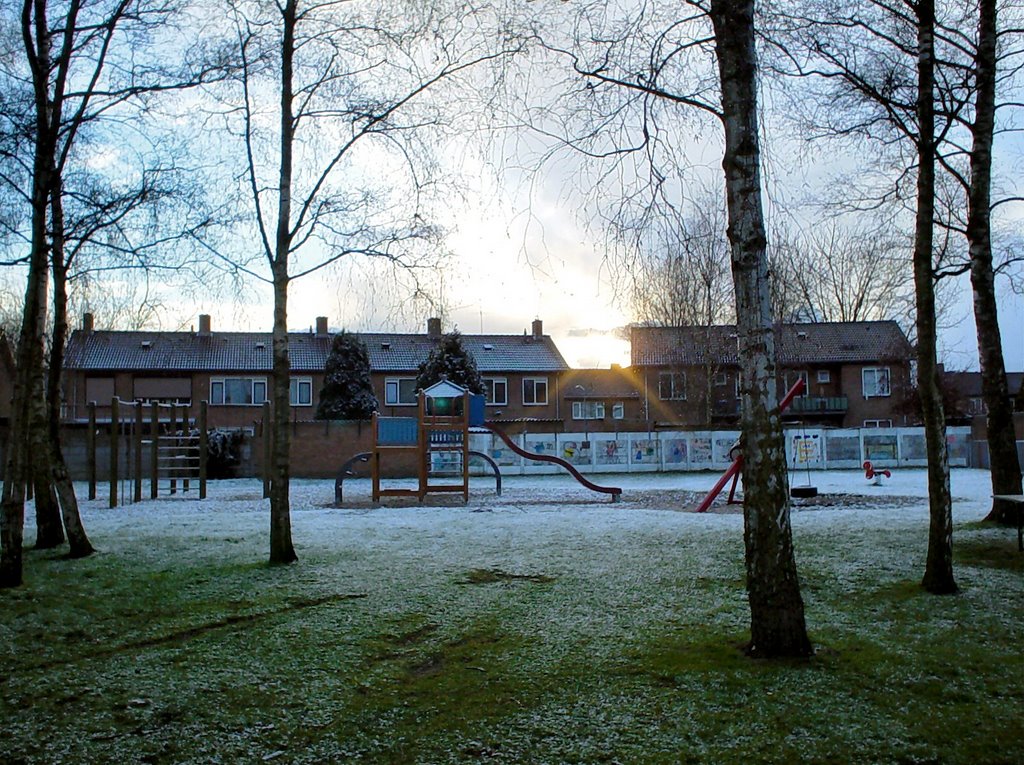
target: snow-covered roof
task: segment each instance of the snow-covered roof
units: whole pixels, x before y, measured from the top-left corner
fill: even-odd
[[[863,321],[786,324],[776,326],[776,346],[778,362],[784,365],[847,363],[869,363],[879,361],[910,360],[911,346],[897,323],[893,321]],[[631,333],[631,362],[633,366],[658,365],[738,365],[736,325],[714,325],[689,327],[634,327]]]
[[[269,372],[272,368],[272,333],[244,332],[215,332],[209,333],[142,331],[75,331],[69,338],[65,367],[72,370],[178,372],[230,371],[245,372]],[[550,336],[514,335],[462,335],[463,344],[472,353],[481,372],[554,372],[566,370],[568,366]],[[420,334],[358,333],[368,348],[371,370],[377,372],[413,372],[425,360],[439,339]],[[319,372],[323,370],[332,340],[329,334],[289,333],[289,357],[292,371]]]

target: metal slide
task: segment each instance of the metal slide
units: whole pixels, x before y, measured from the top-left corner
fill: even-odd
[[[616,487],[608,487],[595,484],[582,475],[576,467],[564,459],[550,455],[532,453],[525,450],[516,444],[514,440],[499,427],[493,423],[487,422],[482,427],[498,436],[512,451],[524,458],[536,461],[552,463],[560,466],[569,471],[578,482],[590,490],[600,493],[611,495],[613,502],[617,502],[621,495],[623,489]]]

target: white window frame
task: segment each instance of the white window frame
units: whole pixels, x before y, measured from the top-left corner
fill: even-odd
[[[548,403],[549,382],[547,377],[524,377],[522,383],[522,400],[524,406],[546,406]],[[543,401],[537,394],[538,386],[543,387]],[[527,396],[528,383],[532,391],[532,396]]]
[[[891,397],[891,372],[889,367],[866,367],[862,369],[862,394],[865,399]],[[884,373],[885,386],[884,392],[880,392],[879,379],[880,373]],[[868,378],[870,372],[873,377],[873,390],[869,392]]]
[[[686,375],[685,371],[660,371],[658,378],[658,395],[660,400],[679,400],[683,401],[687,400],[686,379]],[[669,396],[663,395],[665,391],[661,380],[667,377],[669,378]],[[677,380],[681,381],[681,385],[677,386]],[[682,389],[677,391],[677,387]]]
[[[415,394],[415,377],[389,377],[384,380],[385,402],[385,406],[417,406],[417,402]],[[413,401],[402,401],[402,382],[407,383],[411,381],[413,384]]]
[[[225,376],[221,377],[210,377],[210,406],[262,406],[267,400],[268,386],[267,388],[267,377],[233,376]],[[250,401],[242,403],[226,401],[227,382],[249,381],[249,395]],[[258,395],[261,390],[262,396]]]
[[[818,370],[816,376],[818,384],[826,384],[831,382],[831,375],[829,370]]]
[[[612,404],[612,418],[618,420],[624,419],[624,402],[617,402]]]
[[[804,386],[803,390],[798,397],[806,397],[810,394],[809,375],[806,370],[787,370],[785,373],[785,386],[784,394],[788,392],[796,383],[798,379],[804,380]]]
[[[312,384],[312,377],[291,377],[289,388],[289,402],[291,407],[305,407],[312,406],[313,399]],[[307,392],[307,401],[302,402],[302,391],[304,387]]]
[[[725,372],[721,372],[716,374],[715,379],[715,387],[723,387],[727,386],[728,382],[728,374]]]
[[[506,377],[483,377],[482,380],[484,387],[486,406],[508,406],[508,383]],[[500,401],[496,394],[500,388],[502,395]]]
[[[603,420],[605,416],[605,403],[600,401],[586,400],[588,401],[572,401],[572,419],[577,420]]]
[[[863,427],[873,429],[892,428],[892,419],[869,419],[863,421]]]

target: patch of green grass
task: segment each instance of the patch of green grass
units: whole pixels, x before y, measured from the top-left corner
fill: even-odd
[[[1016,533],[1007,531],[1004,538],[993,538],[989,536],[964,538],[959,536],[954,542],[954,559],[957,564],[998,568],[1024,574],[1024,554],[1017,549]]]
[[[804,529],[796,540],[808,622],[817,655],[806,661],[753,661],[743,654],[749,616],[743,585],[742,545],[733,527],[691,528],[683,540],[671,524],[622,530],[620,514],[606,531],[594,515],[534,537],[521,527],[473,517],[465,530],[428,528],[430,545],[414,529],[377,526],[356,516],[331,519],[337,528],[300,550],[299,565],[274,569],[262,563],[262,532],[240,530],[229,544],[214,529],[183,542],[171,531],[122,540],[116,550],[77,563],[29,553],[24,588],[0,593],[0,712],[5,722],[0,761],[35,763],[81,762],[664,763],[929,763],[975,765],[1012,762],[1019,752],[1019,720],[1024,712],[1024,588],[1019,567],[1000,561],[999,541],[983,530],[958,534],[956,572],[963,591],[955,597],[931,597],[919,587],[920,534],[893,534],[883,529],[845,530],[840,550],[834,532]]]
[[[487,569],[474,569],[468,572],[465,579],[460,580],[459,584],[487,584],[522,581],[543,584],[554,582],[554,577],[538,574],[518,574],[506,572],[495,568]]]

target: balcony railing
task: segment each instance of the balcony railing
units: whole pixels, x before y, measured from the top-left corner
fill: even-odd
[[[806,396],[794,398],[787,413],[798,414],[844,414],[848,408],[848,396],[820,397]]]

